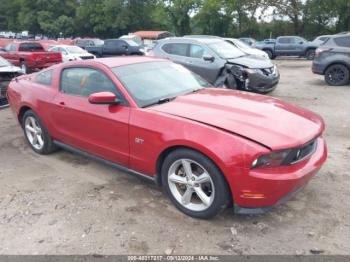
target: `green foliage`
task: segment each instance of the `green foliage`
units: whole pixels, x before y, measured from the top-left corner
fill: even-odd
[[[27,30],[34,34],[43,34],[54,37],[63,36],[85,36],[114,37],[140,30],[167,30],[179,35],[189,34],[193,33],[223,36],[248,36],[260,39],[272,36],[296,34],[310,38],[317,35],[350,30],[350,0],[344,0],[14,0],[0,0],[0,31],[23,31]],[[268,13],[272,14],[266,19],[259,19]]]

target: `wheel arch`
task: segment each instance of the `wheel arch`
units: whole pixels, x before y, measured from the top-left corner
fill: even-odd
[[[18,119],[18,120],[21,126],[23,126],[23,117],[26,112],[30,110],[33,111],[33,109],[31,107],[27,105],[23,105],[19,110],[18,117],[17,115]]]
[[[163,150],[159,155],[156,162],[156,181],[157,185],[162,185],[161,171],[162,165],[166,157],[172,152],[176,150],[182,149],[186,149],[194,151],[203,155],[207,157],[218,169],[223,176],[227,184],[228,188],[230,188],[229,183],[227,180],[225,175],[222,169],[218,163],[218,161],[215,156],[209,155],[202,151],[197,148],[191,146],[185,145],[173,145],[163,149]]]
[[[326,66],[323,72],[324,75],[325,73],[329,67],[333,66],[334,65],[340,65],[338,64],[345,66],[350,72],[350,65],[347,64],[343,61],[337,60],[338,61],[333,61]]]

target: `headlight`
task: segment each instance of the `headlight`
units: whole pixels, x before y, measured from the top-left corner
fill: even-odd
[[[291,152],[290,148],[289,150],[278,151],[265,155],[263,155],[254,160],[252,164],[252,168],[263,167],[274,167],[283,165],[283,163],[287,157]]]
[[[261,70],[259,69],[253,69],[247,68],[243,70],[245,71],[243,72],[245,72],[249,75],[250,74],[257,73],[261,73]]]

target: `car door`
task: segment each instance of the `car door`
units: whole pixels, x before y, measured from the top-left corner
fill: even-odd
[[[114,54],[116,54],[116,50],[115,43],[114,41],[106,40],[102,48],[102,52],[104,56],[110,56]]]
[[[129,127],[129,119],[130,109],[127,103],[109,76],[100,69],[88,67],[68,67],[61,70],[60,89],[53,102],[54,106],[51,117],[56,134],[58,140],[81,150],[86,151],[110,161],[126,166],[129,164],[129,141],[128,137]],[[99,105],[89,103],[88,98],[89,94],[106,91],[115,93],[122,102],[117,105]]]
[[[281,37],[279,38],[278,38],[276,43],[275,48],[276,55],[290,55],[293,50],[292,46],[291,46],[293,38],[287,37]]]
[[[205,47],[197,44],[189,44],[189,52],[186,58],[186,67],[204,78],[209,82],[214,83],[218,75],[220,66],[217,63],[216,55]],[[208,60],[209,57],[213,58],[213,60]]]

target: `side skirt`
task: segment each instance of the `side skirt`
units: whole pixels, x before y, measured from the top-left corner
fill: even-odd
[[[135,176],[140,177],[146,180],[151,181],[157,185],[157,181],[156,176],[153,177],[136,171],[125,167],[108,160],[106,160],[97,156],[81,150],[73,147],[71,146],[55,140],[52,142],[59,147],[68,151],[81,155],[85,157],[93,160],[110,166],[121,171]]]

